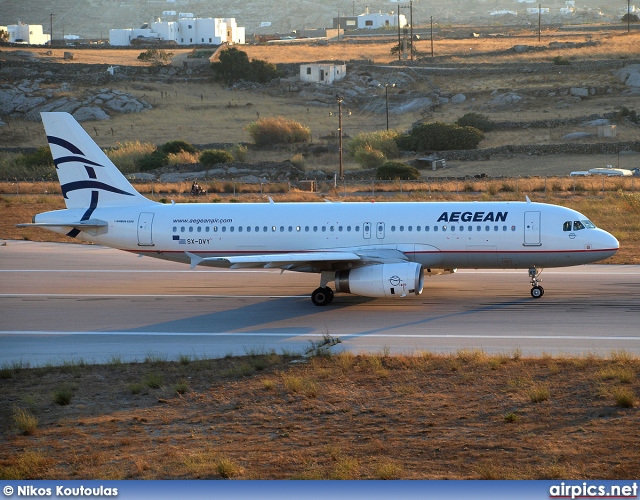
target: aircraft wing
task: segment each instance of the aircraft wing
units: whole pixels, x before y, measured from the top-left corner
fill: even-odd
[[[257,267],[268,268],[294,269],[311,265],[319,265],[337,263],[361,262],[361,257],[355,253],[351,252],[331,251],[314,251],[312,252],[303,252],[276,254],[244,255],[240,256],[212,257],[201,257],[190,252],[185,252],[190,259],[192,269],[197,265],[203,263],[217,267],[224,267],[233,269],[246,268],[255,268]]]
[[[316,272],[323,269],[328,270],[333,270],[337,268],[347,268],[347,264],[353,264],[358,267],[365,265],[393,262],[400,262],[408,260],[405,254],[397,250],[385,249],[374,250],[370,249],[362,249],[347,250],[340,251],[321,251],[299,252],[276,254],[267,254],[215,257],[201,257],[190,252],[185,252],[190,259],[192,269],[199,264],[204,263],[211,266],[234,269],[247,268],[278,268],[286,270],[312,270]]]

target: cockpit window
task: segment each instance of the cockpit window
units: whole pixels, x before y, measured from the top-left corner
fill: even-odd
[[[591,229],[595,229],[596,227],[591,221],[587,220],[583,220],[581,221],[585,228]]]
[[[573,224],[573,230],[576,231],[580,230],[585,229],[585,226],[579,221],[574,221]]]
[[[565,221],[563,225],[563,231],[571,231],[572,229],[572,222],[570,221]]]

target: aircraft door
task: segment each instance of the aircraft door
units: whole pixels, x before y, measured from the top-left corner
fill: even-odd
[[[385,226],[384,222],[378,222],[376,225],[376,235],[378,239],[384,239],[385,235]]]
[[[540,225],[541,217],[541,213],[538,211],[525,211],[524,228],[524,245],[533,246],[541,246],[541,239],[540,235],[541,231]]]
[[[138,229],[138,246],[153,246],[152,226],[154,215],[155,214],[143,212],[139,214]]]
[[[371,224],[370,222],[367,222],[363,223],[363,238],[366,239],[370,239],[371,237]]]

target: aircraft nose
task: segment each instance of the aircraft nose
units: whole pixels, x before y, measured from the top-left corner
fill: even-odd
[[[602,249],[606,250],[610,250],[613,254],[618,251],[619,247],[619,241],[611,234],[605,231],[602,231],[602,237],[601,239]]]

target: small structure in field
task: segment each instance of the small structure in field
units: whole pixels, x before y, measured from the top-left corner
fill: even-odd
[[[300,67],[300,80],[306,82],[331,84],[335,81],[342,80],[346,75],[346,64],[320,63],[311,63],[309,64],[302,64]]]

